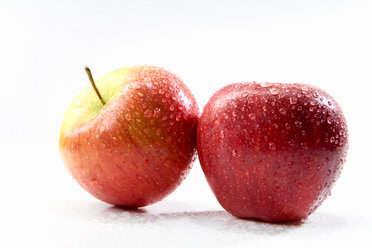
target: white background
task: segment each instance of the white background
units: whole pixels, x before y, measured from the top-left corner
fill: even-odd
[[[365,0],[261,1],[143,1],[75,1],[71,0],[59,1],[8,1],[0,0],[0,102],[2,106],[0,117],[1,172],[0,177],[1,204],[0,209],[0,247],[129,247],[240,246],[244,247],[279,246],[310,246],[327,244],[337,246],[371,246],[372,222],[371,205],[372,173],[371,153],[372,39],[372,1]],[[230,83],[241,81],[300,82],[311,83],[324,89],[334,96],[342,106],[349,124],[350,148],[347,163],[331,197],[307,220],[297,225],[276,225],[236,219],[223,211],[214,198],[197,161],[185,182],[172,194],[161,202],[137,212],[123,211],[100,202],[81,189],[66,172],[58,154],[58,135],[65,108],[89,83],[82,67],[89,65],[96,77],[120,67],[149,64],[161,66],[177,74],[189,87],[197,99],[201,109],[216,90]]]

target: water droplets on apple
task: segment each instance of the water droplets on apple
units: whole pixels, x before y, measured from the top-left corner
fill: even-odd
[[[256,118],[255,114],[251,113],[247,116],[252,120],[255,120]]]
[[[293,105],[296,104],[298,100],[297,99],[296,97],[290,97],[289,101],[291,102],[289,103]]]
[[[182,117],[181,113],[178,113],[175,118],[176,121],[180,121]]]
[[[232,155],[233,157],[237,157],[238,156],[238,152],[237,149],[233,149],[232,151]]]
[[[130,114],[126,113],[128,114],[125,114],[125,118],[127,121],[131,121],[131,119],[132,119]]]
[[[279,95],[280,91],[280,89],[273,87],[272,89],[271,87],[269,91],[272,96],[276,96]]]
[[[271,142],[269,142],[268,146],[269,144],[269,149],[272,151],[276,151],[276,147],[275,143]]]
[[[327,119],[327,123],[330,124],[332,124],[332,120],[331,117],[328,117]]]
[[[286,110],[284,108],[280,108],[279,110],[280,114],[285,115],[286,114]]]

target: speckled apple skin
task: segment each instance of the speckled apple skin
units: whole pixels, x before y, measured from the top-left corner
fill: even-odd
[[[195,157],[196,149],[196,135],[199,113],[197,103],[187,86],[175,75],[161,68],[150,66],[141,66],[131,68],[126,82],[117,96],[109,101],[95,117],[60,133],[60,153],[68,170],[76,181],[87,191],[97,198],[107,203],[124,207],[140,207],[148,205],[163,199],[177,187],[187,174]]]
[[[339,176],[347,155],[348,143],[348,133],[345,118],[337,102],[327,93],[310,85],[298,84],[265,83],[261,84],[251,83],[237,83],[225,87],[218,91],[209,101],[205,107],[199,122],[197,138],[197,147],[201,165],[208,182],[220,204],[230,213],[241,218],[253,218],[270,222],[299,221],[311,214],[325,199],[330,193],[332,187]]]

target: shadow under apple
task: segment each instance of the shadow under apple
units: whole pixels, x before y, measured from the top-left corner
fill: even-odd
[[[115,224],[119,225],[123,224],[130,225],[153,224],[161,226],[166,226],[170,224],[170,226],[193,224],[188,226],[197,226],[201,229],[212,229],[216,231],[238,233],[242,234],[247,233],[259,235],[277,235],[286,232],[296,232],[302,229],[313,229],[318,231],[323,229],[326,233],[330,230],[338,230],[347,225],[347,221],[341,217],[322,212],[314,214],[307,219],[299,222],[279,223],[269,223],[258,220],[250,219],[239,219],[222,210],[206,211],[176,211],[172,212],[170,207],[167,212],[162,212],[158,213],[145,208],[133,209],[129,209],[111,206],[100,211],[96,217],[101,222]],[[169,202],[168,206],[171,205],[179,207],[184,204],[177,202]]]

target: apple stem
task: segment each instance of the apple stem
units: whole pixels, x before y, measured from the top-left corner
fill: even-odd
[[[85,70],[88,76],[92,86],[94,89],[98,97],[102,104],[103,105],[105,105],[106,104],[99,91],[97,88],[92,75],[90,68],[87,66],[85,66]]]

